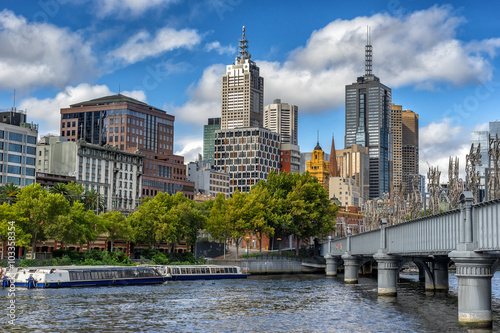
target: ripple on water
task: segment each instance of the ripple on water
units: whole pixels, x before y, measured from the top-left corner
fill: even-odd
[[[345,285],[340,277],[331,279],[321,275],[282,275],[276,276],[253,276],[245,280],[191,281],[175,281],[164,285],[34,290],[16,290],[16,301],[19,317],[17,329],[23,332],[258,332],[467,332],[457,324],[457,281],[455,275],[450,275],[450,293],[444,294],[428,295],[418,283],[418,277],[411,277],[399,284],[397,298],[377,298],[377,279],[361,277],[358,285]],[[494,311],[500,313],[500,276],[493,277]],[[2,297],[0,307],[6,307],[7,297]],[[500,320],[495,316],[494,327],[500,327]]]

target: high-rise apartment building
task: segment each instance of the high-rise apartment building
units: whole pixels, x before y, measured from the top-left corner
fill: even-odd
[[[27,123],[26,112],[12,108],[11,110],[0,112],[0,185],[11,183],[17,186],[23,187],[34,183],[36,178],[35,169],[36,148],[38,132],[38,124]]]
[[[204,125],[204,129],[203,134],[204,132],[203,149],[203,159],[210,162],[211,165],[214,165],[215,150],[214,149],[215,135],[215,131],[220,130],[221,128],[221,118],[208,118],[208,124]]]
[[[392,157],[391,110],[391,89],[381,83],[379,78],[372,74],[372,47],[368,42],[365,49],[365,75],[357,78],[357,82],[346,86],[346,95],[345,148],[349,148],[355,144],[369,148],[370,163],[369,180],[369,199],[381,197],[383,193],[390,193],[392,178]]]
[[[251,55],[248,51],[248,41],[245,37],[245,27],[243,27],[243,32],[239,47],[239,54],[234,63],[226,67],[226,74],[222,76],[222,99],[221,103],[222,111],[221,130],[250,127],[262,127],[263,123],[263,107],[264,81],[259,72],[259,68],[251,59]]]
[[[402,182],[407,184],[407,193],[409,193],[411,188],[411,180],[409,176],[410,175],[419,173],[419,115],[410,110],[403,110],[401,114],[402,132]]]
[[[391,114],[393,147],[392,149],[393,153],[393,186],[395,187],[399,186],[402,182],[403,178],[402,145],[403,138],[402,119],[402,105],[396,105],[392,102],[392,110]]]
[[[272,104],[270,104],[264,107],[264,127],[281,135],[282,143],[290,143],[298,146],[298,106],[286,103],[282,103],[280,99],[275,99]]]
[[[174,123],[175,117],[162,110],[123,95],[119,94],[95,99],[74,104],[67,108],[61,109],[61,136],[66,137],[70,141],[84,140],[86,142],[102,146],[109,145],[114,146],[123,151],[132,152],[139,150],[144,156],[142,192],[143,197],[153,196],[160,192],[171,194],[182,192],[189,198],[194,198],[194,183],[186,180],[186,169],[183,156],[173,155],[174,135]]]

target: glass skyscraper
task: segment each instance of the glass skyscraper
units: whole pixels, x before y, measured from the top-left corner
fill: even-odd
[[[210,162],[212,166],[214,165],[215,153],[214,146],[215,148],[215,131],[221,129],[221,118],[208,118],[208,124],[204,126],[204,130],[203,153],[203,159]]]
[[[372,74],[371,65],[371,45],[366,45],[366,70],[365,75],[357,78],[357,82],[346,86],[346,92],[345,149],[349,148],[355,144],[369,148],[369,199],[381,197],[383,193],[389,193],[391,189],[392,177],[392,156],[391,109],[392,100],[390,88],[381,83],[379,78]]]

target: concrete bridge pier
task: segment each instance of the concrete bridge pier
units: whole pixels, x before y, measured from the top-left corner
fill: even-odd
[[[459,324],[463,326],[483,328],[488,328],[492,326],[492,286],[491,279],[494,273],[494,267],[497,258],[491,256],[486,254],[477,253],[472,251],[452,251],[449,255],[456,265],[456,275],[458,279],[458,316]]]
[[[324,256],[324,257],[326,261],[326,276],[337,276],[338,265],[339,257],[337,256],[332,256],[328,254]]]
[[[378,262],[378,296],[389,296],[393,297],[397,296],[397,285],[401,260],[401,257],[380,252],[379,252],[374,255],[374,259]]]
[[[448,257],[440,256],[436,256],[433,260],[428,267],[429,267],[429,271],[425,270],[425,291],[432,291],[447,292],[449,289],[449,282],[448,267],[450,260]]]
[[[358,282],[358,273],[359,267],[361,264],[361,257],[359,256],[352,255],[346,253],[346,254],[342,255],[342,258],[344,262],[344,282],[348,284],[357,284]]]

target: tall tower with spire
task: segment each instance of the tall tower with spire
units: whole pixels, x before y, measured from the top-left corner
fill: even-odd
[[[383,193],[390,193],[392,178],[392,162],[393,156],[392,149],[391,116],[392,92],[390,88],[381,83],[379,78],[372,73],[372,49],[370,32],[367,28],[367,40],[365,48],[365,74],[357,78],[357,82],[346,85],[345,106],[346,110],[345,131],[345,149],[351,148],[354,144],[369,148],[369,199],[381,197]]]
[[[230,129],[250,127],[256,126],[263,127],[263,111],[264,81],[259,72],[259,68],[251,59],[251,55],[248,51],[248,41],[245,35],[245,27],[243,26],[241,39],[239,41],[239,52],[233,64],[226,67],[226,73],[222,77],[222,95],[221,106],[222,110],[221,119],[221,129]]]

